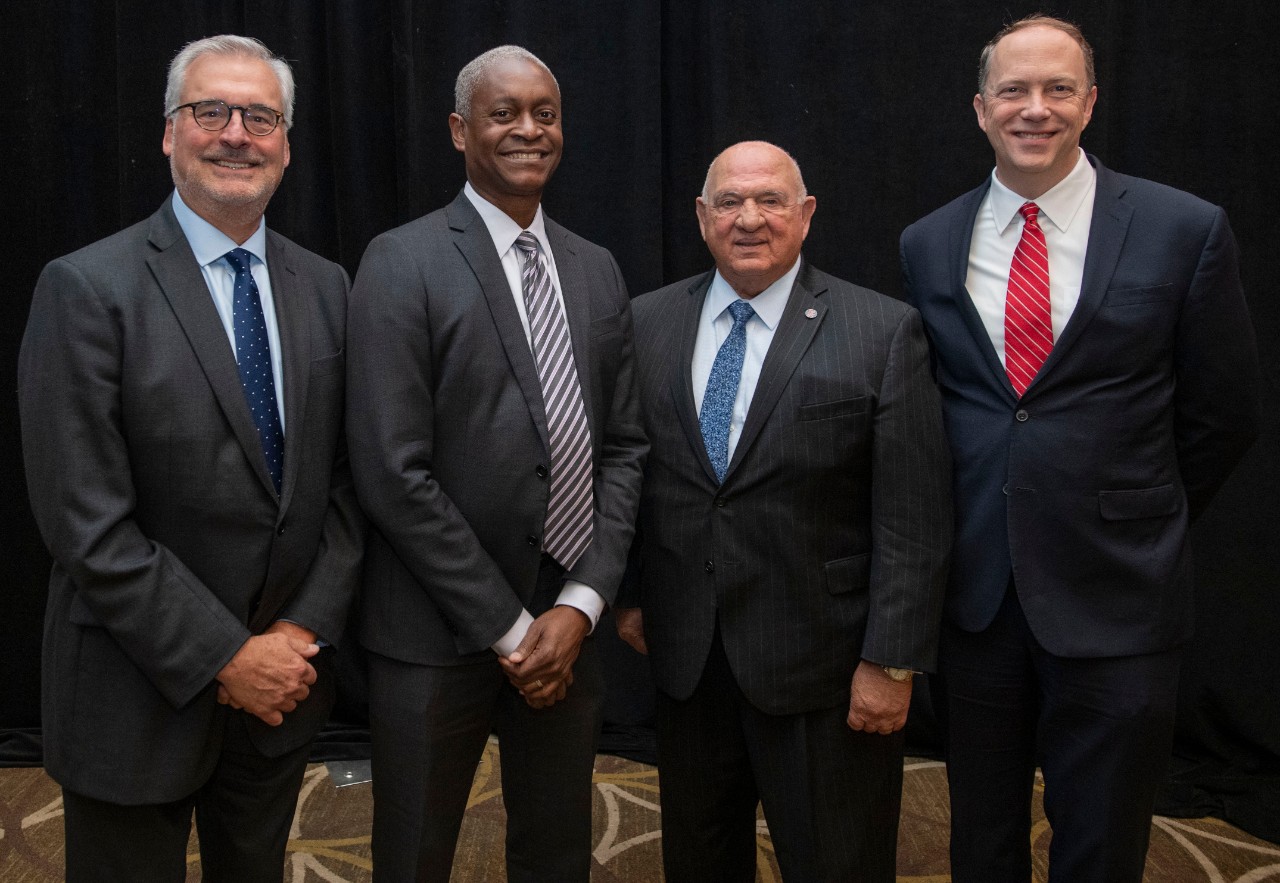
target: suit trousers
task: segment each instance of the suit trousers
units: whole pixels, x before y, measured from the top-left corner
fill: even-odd
[[[448,883],[458,836],[477,766],[491,731],[500,739],[503,798],[507,814],[506,863],[510,883],[586,883],[590,875],[592,778],[603,713],[604,680],[593,640],[586,639],[573,669],[574,680],[564,699],[547,709],[532,709],[508,681],[495,659],[455,666],[416,665],[369,653],[374,809],[372,851],[376,883]],[[564,571],[544,555],[535,602],[529,608],[535,615],[553,604],[561,588]]]
[[[279,883],[283,879],[286,847],[310,744],[274,759],[261,755],[250,742],[244,723],[244,712],[228,711],[223,747],[213,774],[197,792],[176,802],[154,805],[126,806],[94,799],[63,789],[67,883],[180,883],[187,878],[187,848],[194,809],[199,842],[202,880],[208,883]]]
[[[793,715],[769,715],[758,710],[744,697],[732,673],[717,629],[702,678],[689,700],[678,701],[659,691],[657,699],[658,750],[664,869],[668,883],[753,883],[756,879],[756,809],[761,802],[784,881],[799,883],[891,883],[895,878],[896,846],[902,782],[903,734],[882,735],[857,732],[848,728],[846,705]]]
[[[952,879],[958,883],[1028,883],[1032,874],[1030,855],[1031,800],[1037,763],[1043,769],[1045,814],[1052,828],[1048,879],[1054,883],[1141,883],[1155,798],[1167,768],[1171,749],[1181,650],[1127,657],[1078,659],[1054,656],[1043,649],[1031,633],[1012,583],[993,622],[983,632],[971,633],[944,622],[940,646],[939,675],[934,681],[934,702],[944,734],[950,795]]]

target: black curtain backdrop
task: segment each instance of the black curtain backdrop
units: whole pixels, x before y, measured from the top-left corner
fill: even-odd
[[[161,147],[163,83],[169,58],[190,39],[229,31],[255,36],[293,62],[299,86],[290,168],[267,213],[271,226],[354,272],[373,235],[447,203],[464,182],[463,161],[450,144],[446,125],[456,71],[476,54],[499,43],[518,42],[545,59],[560,80],[564,102],[567,154],[544,200],[549,215],[614,251],[634,295],[702,270],[710,263],[695,226],[693,202],[713,154],[736,140],[762,137],[793,152],[819,205],[805,255],[829,272],[895,295],[901,294],[896,242],[904,225],[974,186],[990,171],[992,155],[970,109],[978,50],[1001,23],[1040,10],[1077,20],[1096,48],[1100,96],[1084,145],[1113,169],[1166,182],[1226,207],[1240,242],[1244,281],[1260,342],[1266,380],[1263,437],[1195,530],[1199,632],[1187,655],[1174,768],[1161,810],[1219,816],[1280,842],[1280,642],[1276,638],[1280,582],[1277,349],[1280,314],[1273,268],[1277,235],[1274,88],[1280,80],[1280,5],[1263,0],[1037,3],[693,0],[203,0],[181,3],[21,0],[6,5],[7,52],[0,59],[4,137],[6,295],[0,305],[0,437],[4,600],[0,629],[0,762],[38,762],[40,631],[49,561],[30,517],[22,473],[15,396],[15,361],[34,284],[43,263],[147,217],[172,189]],[[623,733],[646,718],[644,664],[618,649],[610,724]],[[350,664],[340,740],[360,741],[361,688],[358,659]]]

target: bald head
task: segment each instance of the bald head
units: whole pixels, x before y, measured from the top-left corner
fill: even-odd
[[[741,157],[749,160],[753,158],[769,161],[782,161],[788,166],[794,180],[793,195],[798,199],[802,199],[807,195],[798,163],[794,159],[788,152],[777,146],[765,141],[743,141],[728,147],[715,158],[708,169],[701,195],[704,201],[708,200],[712,192],[712,182],[718,168]]]
[[[718,155],[709,168],[702,196],[696,201],[700,230],[722,276],[742,298],[754,297],[783,276],[796,264],[817,203],[806,191],[797,162],[784,150],[766,142],[754,141],[735,144]]]

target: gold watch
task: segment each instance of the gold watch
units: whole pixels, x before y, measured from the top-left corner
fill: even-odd
[[[904,668],[891,667],[886,665],[881,668],[887,676],[892,680],[896,682],[903,683],[911,682],[914,674],[913,670]]]

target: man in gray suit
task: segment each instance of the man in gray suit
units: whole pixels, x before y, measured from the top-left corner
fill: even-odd
[[[256,40],[226,35],[189,43],[170,66],[163,145],[177,190],[150,219],[49,264],[40,276],[20,354],[19,397],[26,471],[36,520],[53,557],[43,648],[43,760],[64,791],[68,881],[180,881],[186,878],[186,848],[194,808],[205,881],[280,881],[288,832],[312,736],[326,719],[335,693],[318,643],[338,640],[357,578],[362,533],[341,432],[347,278],[343,270],[267,229],[262,214],[288,163],[294,87],[290,68]]]
[[[376,880],[447,881],[474,771],[491,730],[501,737],[503,793],[507,811],[507,871],[509,881],[587,881],[591,862],[591,778],[603,700],[601,664],[589,635],[605,603],[613,600],[631,543],[644,445],[634,387],[631,316],[622,276],[609,253],[552,223],[540,210],[541,193],[560,159],[563,140],[559,86],[544,64],[519,46],[491,49],[464,67],[457,78],[456,111],[449,120],[454,146],[465,155],[467,185],[447,207],[375,238],[364,256],[351,299],[348,426],[358,495],[373,524],[361,603],[360,641],[369,649],[375,809],[372,845]]]
[[[894,874],[903,742],[913,672],[932,668],[950,531],[948,461],[920,316],[906,305],[821,273],[799,257],[816,205],[791,157],[771,144],[747,142],[728,148],[712,163],[696,210],[716,269],[641,297],[635,303],[637,366],[645,426],[651,445],[642,493],[636,554],[618,627],[623,638],[650,657],[658,692],[658,742],[665,870],[668,881],[755,880],[756,801],[762,801],[783,876],[794,881],[892,881]]]

